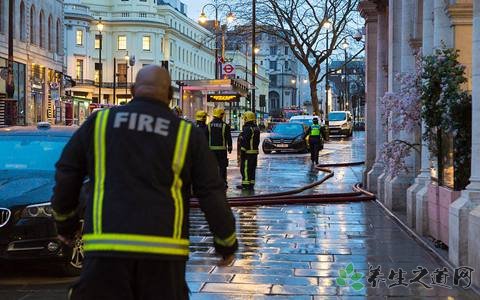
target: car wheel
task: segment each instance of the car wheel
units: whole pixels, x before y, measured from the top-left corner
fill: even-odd
[[[68,258],[63,264],[63,270],[64,275],[69,276],[79,276],[81,272],[85,256],[84,253],[84,243],[82,238],[84,222],[82,221],[81,229],[81,233],[79,237],[74,241],[73,247],[66,248],[66,257]]]

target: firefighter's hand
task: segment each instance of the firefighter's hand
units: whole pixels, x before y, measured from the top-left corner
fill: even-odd
[[[225,256],[217,262],[217,266],[222,267],[228,266],[234,261],[235,257],[233,254],[231,255]]]

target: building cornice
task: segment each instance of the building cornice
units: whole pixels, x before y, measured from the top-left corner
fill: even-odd
[[[359,11],[361,16],[365,19],[367,23],[372,22],[377,22],[378,18],[378,8],[377,4],[370,0],[364,0],[359,3],[358,8]]]
[[[457,3],[455,4],[449,5],[447,10],[447,14],[450,18],[452,23],[452,25],[472,25],[473,23],[473,4],[471,3]]]

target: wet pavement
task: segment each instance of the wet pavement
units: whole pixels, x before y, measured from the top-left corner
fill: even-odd
[[[310,205],[290,205],[239,207],[233,208],[237,221],[240,249],[232,265],[224,267],[217,266],[218,259],[215,255],[207,224],[198,208],[191,211],[191,253],[186,276],[191,292],[191,299],[398,299],[480,299],[472,290],[453,286],[454,270],[447,270],[449,277],[438,276],[444,266],[434,255],[423,248],[373,201]],[[46,266],[25,264],[6,269],[0,266],[0,299],[65,299],[67,286],[72,279],[59,278]],[[308,155],[287,154],[260,155],[256,194],[261,194],[295,188],[321,178],[324,174],[311,171]],[[361,133],[351,140],[334,140],[326,146],[322,156],[322,162],[362,161],[363,141]],[[352,184],[360,181],[361,171],[361,167],[333,168],[336,176],[317,188],[313,192],[350,192]],[[428,288],[417,282],[410,283],[422,268],[428,272],[421,280]],[[237,180],[236,166],[229,168],[229,178]],[[239,191],[229,188],[229,195],[239,195]],[[380,274],[375,278],[371,277],[378,266]],[[437,286],[443,282],[445,287]]]

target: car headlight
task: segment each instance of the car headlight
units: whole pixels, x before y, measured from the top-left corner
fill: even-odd
[[[272,140],[269,138],[265,138],[264,141],[264,143],[268,143],[272,144]]]
[[[347,129],[348,128],[348,124],[346,123],[344,124],[341,125],[341,126],[343,129]]]
[[[302,136],[298,136],[300,137],[295,138],[293,142],[294,143],[300,143],[304,141],[304,138]]]
[[[27,206],[22,212],[22,218],[26,218],[45,217],[52,217],[53,215],[53,210],[50,202],[45,202],[47,203],[36,204]]]

